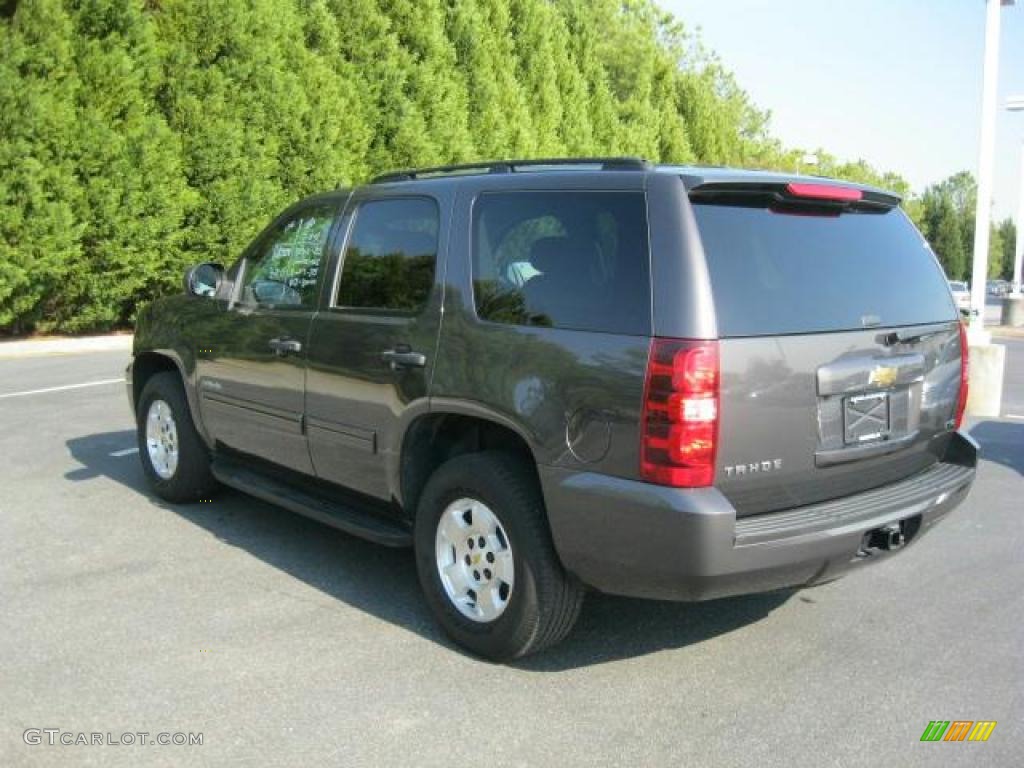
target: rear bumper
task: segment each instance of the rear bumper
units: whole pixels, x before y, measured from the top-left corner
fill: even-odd
[[[967,436],[957,432],[943,461],[914,477],[867,492],[819,504],[737,520],[734,508],[716,488],[680,490],[593,473],[582,473],[541,466],[540,475],[555,545],[566,568],[588,585],[608,593],[660,599],[701,600],[788,587],[808,586],[835,578],[845,572],[899,553],[864,548],[867,532],[904,520],[908,544],[913,543],[957,506],[967,496],[975,476],[977,445]]]

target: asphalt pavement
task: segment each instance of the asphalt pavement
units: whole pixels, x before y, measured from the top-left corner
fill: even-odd
[[[0,766],[265,766],[328,765],[447,766],[562,765],[851,766],[1020,765],[1024,751],[1024,503],[1024,340],[997,340],[1009,346],[1004,415],[971,425],[984,450],[977,482],[968,501],[935,531],[894,559],[820,588],[686,605],[589,596],[579,624],[568,640],[548,653],[505,667],[481,662],[462,653],[441,635],[420,598],[411,553],[376,547],[235,492],[224,491],[210,503],[174,507],[158,501],[145,488],[121,376],[127,359],[123,352],[0,361]],[[992,720],[998,723],[987,743],[920,742],[930,720]],[[202,745],[150,744],[161,734],[202,734]],[[134,743],[60,744],[83,733],[118,742],[130,733]],[[39,729],[38,744],[25,744],[27,729]]]

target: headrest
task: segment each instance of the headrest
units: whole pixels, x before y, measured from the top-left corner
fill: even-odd
[[[549,274],[558,271],[559,267],[564,269],[571,268],[573,260],[569,252],[569,239],[562,237],[545,237],[539,239],[532,244],[529,259],[530,264],[541,273]]]

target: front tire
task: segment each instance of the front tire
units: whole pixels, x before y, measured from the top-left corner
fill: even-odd
[[[429,606],[447,634],[460,645],[481,656],[496,661],[506,661],[534,653],[559,642],[569,633],[579,615],[584,588],[563,569],[552,543],[540,492],[534,473],[521,459],[503,452],[488,451],[455,457],[440,467],[430,478],[419,501],[414,534],[418,576]]]
[[[163,499],[177,503],[192,502],[207,498],[216,490],[216,482],[210,470],[210,453],[194,425],[180,378],[174,373],[164,372],[152,376],[144,385],[137,407],[137,441],[143,470],[154,492]]]

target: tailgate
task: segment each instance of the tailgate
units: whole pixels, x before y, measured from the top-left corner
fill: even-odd
[[[930,466],[941,456],[949,439],[959,390],[960,370],[959,332],[956,323],[911,329],[928,334],[913,341],[886,344],[892,332],[907,334],[910,329],[866,331],[722,340],[721,345],[721,421],[716,483],[741,515],[794,507],[843,496],[900,480]]]
[[[953,429],[960,386],[960,329],[943,271],[924,240],[891,198],[834,186],[811,185],[814,198],[800,198],[798,185],[763,185],[697,188],[690,193],[710,276],[720,341],[721,397],[716,484],[742,515],[800,506],[863,491],[908,477],[932,465],[942,453]]]

